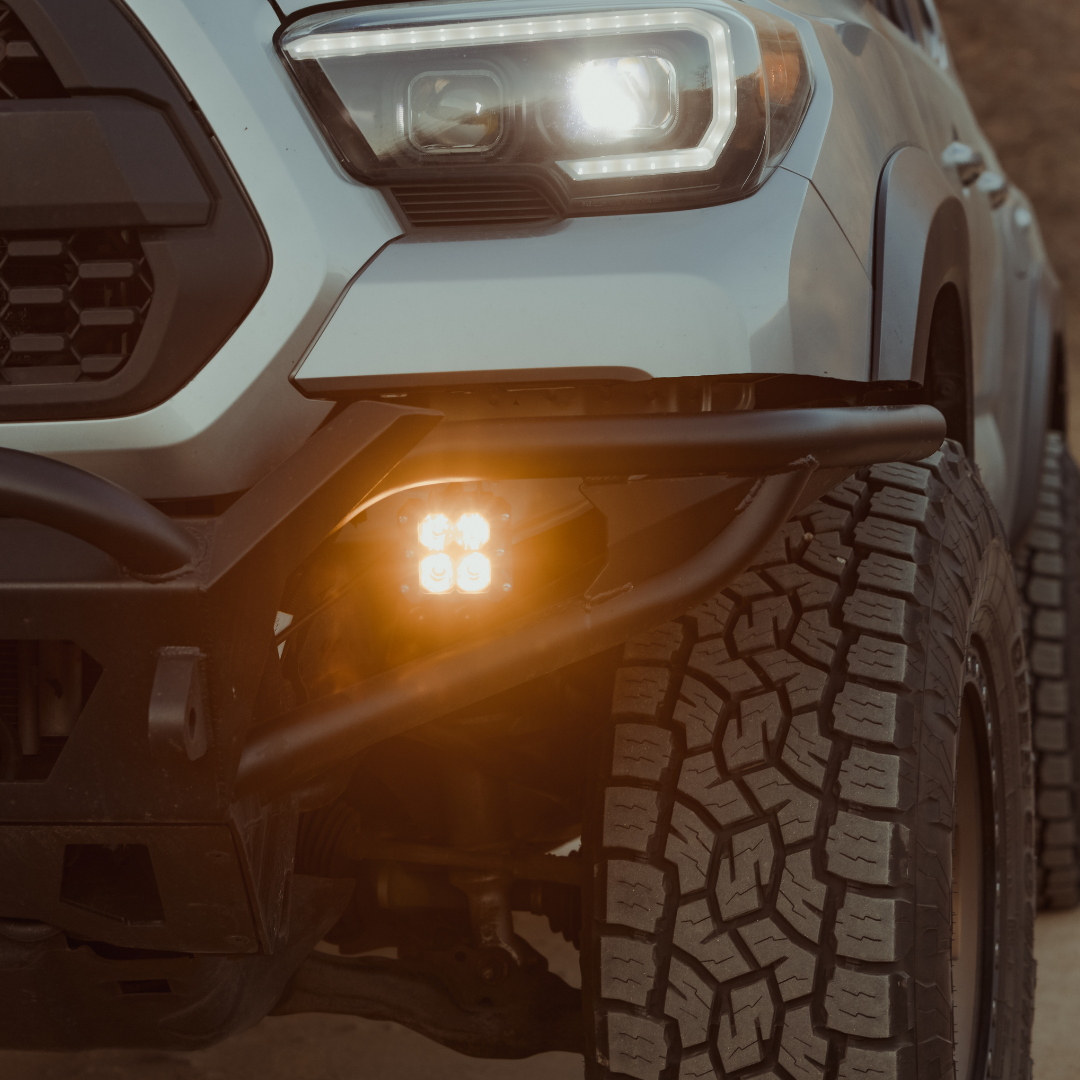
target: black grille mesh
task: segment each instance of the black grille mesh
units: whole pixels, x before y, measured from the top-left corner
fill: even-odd
[[[0,380],[9,384],[36,384],[104,379],[120,370],[135,347],[152,295],[152,278],[136,234],[127,230],[82,230],[72,233],[0,234]],[[27,30],[6,4],[0,0],[0,100],[55,98],[68,94]]]
[[[394,186],[391,191],[402,211],[413,226],[423,227],[538,224],[560,218],[560,213],[538,190],[526,184],[508,184],[498,185],[453,186],[417,184]]]
[[[153,281],[138,238],[132,230],[96,230],[46,235],[0,234],[0,376],[6,383],[33,384],[105,379],[117,373],[130,357],[139,336],[152,297]]]
[[[44,58],[26,29],[6,4],[0,0],[0,100],[53,98],[68,96],[48,61]]]

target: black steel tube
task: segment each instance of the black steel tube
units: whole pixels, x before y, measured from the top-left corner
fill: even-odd
[[[394,668],[330,696],[299,706],[257,727],[242,753],[237,780],[237,793],[286,791],[368,746],[601,651],[685,611],[735,578],[788,518],[816,464],[812,459],[797,463],[792,471],[765,478],[743,509],[721,533],[690,559],[600,603],[578,600],[522,618],[492,634]]]
[[[169,573],[193,561],[198,545],[191,534],[141,498],[104,479],[67,464],[35,454],[0,447],[0,516],[28,520],[57,529],[83,540],[104,551],[130,570],[149,575]]]
[[[870,462],[921,459],[937,449],[946,435],[946,423],[940,411],[927,405],[790,409],[746,412],[658,415],[519,418],[442,423],[424,438],[385,479],[379,490],[411,486],[425,480],[478,478],[495,479],[578,476],[723,474],[756,477],[786,470],[793,461],[812,454],[822,468],[860,466]]]

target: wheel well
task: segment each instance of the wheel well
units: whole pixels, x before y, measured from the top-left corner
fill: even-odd
[[[934,303],[928,340],[924,381],[924,400],[938,408],[946,419],[947,436],[961,443],[970,455],[973,451],[972,393],[962,299],[957,285],[949,282],[940,289]]]
[[[1048,420],[1048,429],[1066,433],[1068,416],[1067,401],[1067,376],[1066,351],[1064,337],[1060,333],[1055,336],[1052,347],[1051,364],[1050,405]]]

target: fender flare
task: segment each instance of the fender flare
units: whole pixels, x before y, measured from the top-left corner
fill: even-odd
[[[964,206],[932,157],[921,148],[906,146],[893,153],[882,170],[875,210],[873,275],[874,295],[871,379],[924,381],[927,349],[935,302],[943,286],[954,284],[960,296],[966,353],[966,380],[969,394],[971,382],[971,347],[969,297],[969,239]]]
[[[1029,350],[1023,412],[1023,434],[1017,466],[1016,491],[1011,540],[1018,543],[1034,516],[1041,476],[1046,431],[1060,424],[1064,431],[1064,416],[1054,416],[1066,403],[1057,399],[1062,396],[1064,377],[1064,317],[1060,283],[1049,264],[1043,262],[1032,288],[1028,343]]]

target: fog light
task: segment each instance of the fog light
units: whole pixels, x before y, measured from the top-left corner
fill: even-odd
[[[467,593],[477,593],[482,592],[489,588],[491,581],[491,561],[483,554],[475,550],[464,557],[458,565],[456,579],[457,586],[460,591]]]
[[[437,594],[446,593],[454,587],[454,566],[451,557],[443,552],[424,557],[420,562],[419,569],[420,587],[427,592]]]
[[[512,537],[510,507],[504,500],[482,490],[465,491],[462,485],[454,484],[440,491],[433,491],[426,500],[411,499],[399,509],[398,520],[401,531],[402,578],[400,585],[400,595],[414,604],[453,593],[486,597],[490,600],[502,599],[511,592]]]

